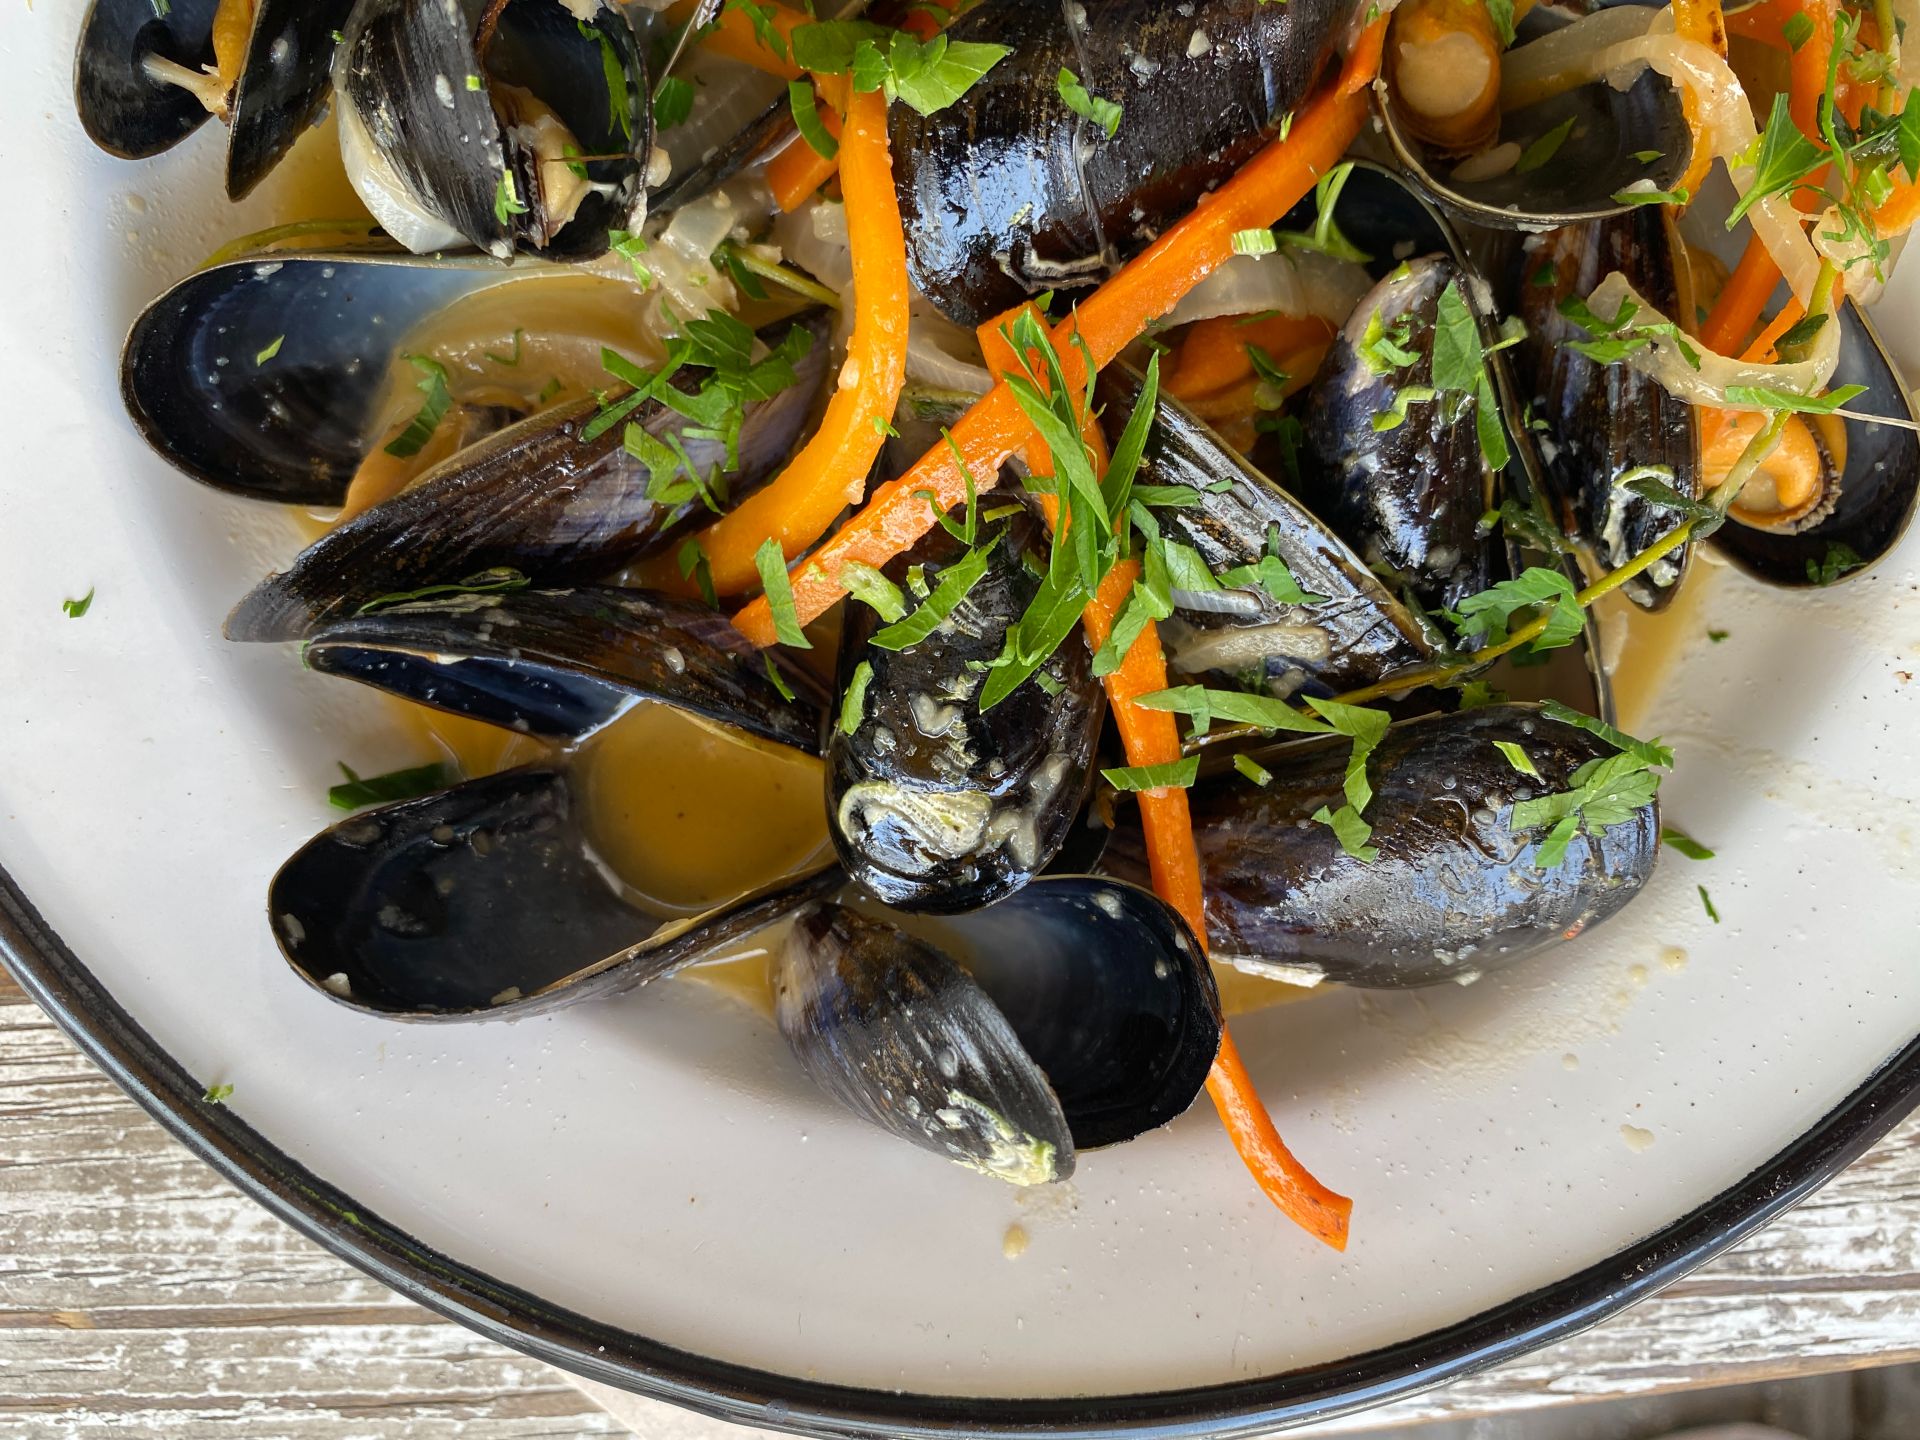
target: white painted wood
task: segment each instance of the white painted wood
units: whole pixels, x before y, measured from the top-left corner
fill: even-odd
[[[328,1255],[241,1197],[146,1119],[13,989],[0,979],[0,1436],[7,1440],[98,1440],[132,1435],[204,1440],[241,1435],[307,1440],[568,1440],[626,1433],[562,1376],[428,1315]],[[1511,1413],[1546,1405],[1920,1358],[1920,1120],[1908,1125],[1808,1203],[1722,1261],[1617,1320],[1551,1350],[1440,1392],[1317,1431],[1346,1434],[1416,1419]],[[752,1434],[631,1397],[610,1397],[643,1440],[749,1440]]]

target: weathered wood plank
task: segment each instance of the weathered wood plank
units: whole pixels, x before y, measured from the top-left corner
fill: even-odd
[[[190,1440],[257,1434],[301,1440],[555,1440],[626,1433],[554,1372],[442,1322],[343,1265],[243,1199],[138,1112],[12,987],[0,979],[0,1436],[97,1440],[134,1434]],[[1551,1350],[1455,1386],[1315,1433],[1352,1433],[1393,1421],[1514,1412],[1543,1405],[1920,1358],[1920,1121],[1913,1122],[1793,1214],[1721,1261],[1625,1316]],[[628,1397],[623,1412],[646,1440],[751,1440],[752,1435]]]

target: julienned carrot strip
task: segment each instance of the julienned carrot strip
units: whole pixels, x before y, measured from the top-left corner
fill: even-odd
[[[1378,68],[1384,19],[1364,30],[1338,81],[1300,107],[1287,138],[1275,141],[1089,297],[1053,333],[1069,383],[1085,384],[1080,347],[1065,342],[1077,328],[1098,367],[1107,363],[1232,254],[1234,233],[1273,225],[1339,160],[1367,116],[1366,90]],[[965,501],[964,468],[983,489],[997,485],[1002,464],[1032,433],[1009,388],[1001,381],[952,427],[950,446],[944,441],[875,495],[791,580],[800,620],[816,618],[845,594],[836,577],[848,560],[881,566],[932,528],[935,512],[917,492],[932,491],[942,512]],[[741,609],[734,621],[758,646],[774,643],[771,611],[763,596]]]
[[[839,170],[838,156],[823,156],[798,134],[767,163],[765,174],[774,198],[782,211],[790,213],[820,189]],[[823,105],[817,108],[823,126],[838,140],[844,129],[839,114],[829,106]]]
[[[1221,1045],[1209,1075],[1208,1090],[1237,1153],[1262,1190],[1283,1213],[1337,1251],[1346,1249],[1352,1201],[1326,1188],[1287,1150],[1241,1061],[1231,1036],[1223,1021]],[[1156,893],[1185,918],[1205,950],[1207,943],[1203,880],[1185,788],[1163,788],[1139,792],[1138,799],[1152,885]],[[1167,666],[1155,625],[1149,622],[1104,684],[1130,766],[1164,765],[1181,759],[1181,743],[1172,713],[1140,707],[1135,700],[1168,686]],[[1139,561],[1124,560],[1108,573],[1082,614],[1088,643],[1095,652],[1105,645],[1140,572]],[[1001,377],[1012,367],[1013,351],[1005,330],[1017,309],[980,327],[978,333],[988,370]],[[1098,421],[1077,401],[1080,429],[1101,472],[1108,456]],[[1058,525],[1058,499],[1045,495],[1038,497],[1049,524]],[[1029,466],[1037,475],[1049,469],[1050,456],[1029,455]]]
[[[904,237],[888,149],[885,97],[878,90],[850,98],[841,154],[852,263],[855,321],[838,384],[819,429],[776,479],[699,536],[716,590],[735,595],[757,583],[755,552],[768,537],[777,539],[789,560],[812,544],[849,504],[858,504],[898,403],[905,376],[909,294]]]
[[[1795,8],[1813,24],[1813,33],[1789,56],[1789,103],[1791,116],[1799,129],[1817,145],[1822,141],[1818,121],[1818,104],[1825,93],[1828,61],[1834,44],[1836,27],[1836,6],[1833,0],[1799,0]]]
[[[1739,261],[1701,327],[1699,338],[1712,351],[1731,355],[1750,335],[1766,303],[1781,279],[1781,271],[1758,236],[1751,236]]]
[[[726,5],[714,26],[698,41],[710,51],[788,80],[798,79],[803,72],[793,63],[791,37],[794,29],[814,22],[808,14],[770,0],[760,0],[751,7]],[[778,52],[762,41],[749,8],[757,15],[762,16],[779,37]]]

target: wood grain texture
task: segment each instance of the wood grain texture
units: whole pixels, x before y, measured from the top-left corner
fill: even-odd
[[[183,1440],[268,1436],[280,1440],[567,1440],[629,1433],[553,1371],[437,1319],[331,1257],[246,1200],[145,1118],[0,974],[0,1436],[7,1440],[103,1440],[133,1435]],[[1920,1359],[1920,1121],[1912,1121],[1801,1208],[1727,1257],[1622,1317],[1552,1349],[1439,1392],[1314,1431],[1345,1434],[1397,1421],[1511,1412],[1542,1405]],[[753,1435],[629,1397],[624,1412],[645,1440],[746,1440]]]

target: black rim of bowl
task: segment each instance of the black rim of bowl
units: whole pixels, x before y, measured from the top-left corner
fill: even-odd
[[[0,869],[0,957],[25,990],[100,1068],[161,1124],[244,1193],[304,1234],[405,1297],[503,1344],[581,1376],[733,1422],[834,1437],[1062,1436],[1245,1437],[1356,1411],[1439,1386],[1577,1333],[1654,1293],[1747,1236],[1835,1175],[1920,1104],[1920,1037],[1906,1045],[1806,1132],[1746,1177],[1693,1211],[1604,1261],[1457,1323],[1356,1356],[1257,1379],[1150,1393],[1053,1399],[928,1396],[805,1381],[680,1350],[556,1306],[429,1249],[306,1169],[224,1107],[205,1104],[199,1084],[118,1005]]]

